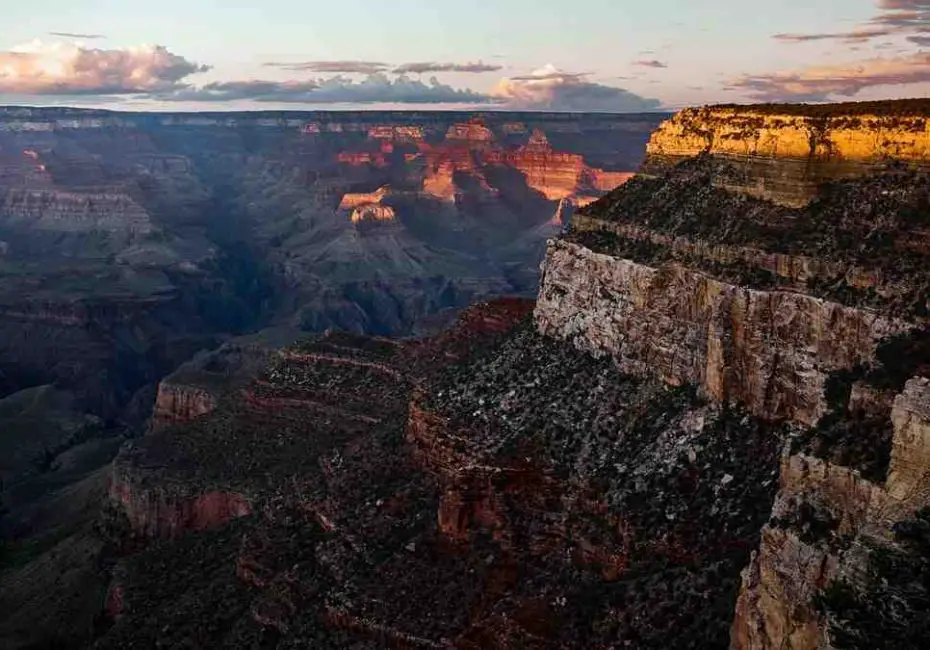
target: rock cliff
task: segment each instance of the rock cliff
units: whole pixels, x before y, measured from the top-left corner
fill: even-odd
[[[627,373],[659,377],[670,385],[695,384],[712,402],[740,404],[763,419],[791,423],[795,430],[783,443],[778,493],[757,549],[744,572],[731,632],[731,648],[792,648],[875,647],[867,639],[909,648],[921,634],[903,634],[879,613],[878,583],[886,597],[900,599],[900,618],[909,615],[921,577],[901,578],[883,558],[908,546],[902,534],[930,503],[925,481],[926,295],[924,280],[926,211],[926,107],[919,101],[870,105],[721,107],[686,110],[664,123],[651,137],[642,175],[576,214],[566,241],[550,242],[536,314],[539,328],[592,352],[611,355]]]
[[[717,179],[717,183],[790,206],[802,206],[816,197],[819,186],[826,181],[863,176],[880,170],[893,160],[925,168],[930,154],[930,129],[926,121],[926,105],[916,101],[901,103],[893,107],[883,103],[834,105],[827,108],[785,105],[754,107],[725,106],[686,109],[662,124],[650,139],[644,172],[658,173],[685,159],[701,154],[717,156],[732,161],[732,172]]]

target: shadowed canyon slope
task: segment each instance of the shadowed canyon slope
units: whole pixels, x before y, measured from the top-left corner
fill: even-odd
[[[599,116],[556,114],[385,113],[300,113],[144,114],[68,109],[0,108],[0,447],[16,450],[0,463],[0,503],[14,514],[0,521],[3,536],[44,532],[31,512],[76,477],[85,479],[95,463],[112,455],[122,438],[142,432],[155,402],[156,416],[167,409],[190,415],[204,410],[201,397],[172,393],[157,383],[201,350],[213,349],[232,337],[275,327],[278,346],[303,331],[341,330],[398,336],[433,329],[456,311],[485,296],[535,293],[546,237],[557,232],[574,208],[594,200],[625,180],[641,161],[644,143],[661,116]],[[65,453],[86,454],[68,479],[54,470]]]
[[[556,232],[573,207],[588,203],[625,180],[641,161],[643,145],[659,116],[596,116],[560,114],[354,113],[135,114],[69,109],[5,108],[0,117],[0,391],[55,382],[79,390],[97,415],[118,416],[136,390],[153,383],[201,348],[214,346],[224,337],[279,323],[314,332],[330,327],[377,334],[406,334],[424,317],[445,308],[460,308],[486,295],[534,294],[544,238]]]
[[[721,107],[685,111],[657,127],[640,174],[629,180],[604,173],[608,165],[564,155],[555,130],[464,121],[410,152],[402,147],[421,136],[415,128],[377,130],[390,143],[342,157],[344,166],[391,169],[391,155],[424,167],[417,191],[395,178],[357,186],[332,198],[334,209],[361,239],[371,230],[386,249],[411,199],[469,210],[503,201],[516,223],[524,206],[545,200],[572,221],[546,248],[537,297],[478,302],[447,329],[423,338],[397,339],[332,331],[280,347],[281,331],[233,340],[185,364],[158,386],[150,433],[123,446],[109,471],[97,526],[79,531],[50,566],[86,567],[91,557],[98,617],[73,607],[66,622],[96,648],[197,647],[706,648],[779,649],[925,647],[930,538],[930,265],[930,181],[921,147],[930,115],[919,101],[868,105]],[[0,606],[37,596],[42,571],[21,568],[5,574],[14,589]],[[502,187],[519,174],[526,200],[506,198]],[[502,152],[493,142],[520,134],[520,145]],[[18,607],[10,629],[27,630],[27,613]],[[619,179],[625,184],[595,200],[596,188]],[[303,129],[320,136],[329,127],[323,122]],[[61,596],[80,592],[66,583]],[[401,269],[410,259],[390,257]]]

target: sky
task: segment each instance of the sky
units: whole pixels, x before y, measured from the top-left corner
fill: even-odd
[[[458,3],[415,0],[72,0],[8,0],[0,30],[0,104],[69,105],[130,110],[353,109],[484,109],[637,112],[725,102],[832,101],[924,96],[930,91],[930,0],[571,0],[470,0]]]

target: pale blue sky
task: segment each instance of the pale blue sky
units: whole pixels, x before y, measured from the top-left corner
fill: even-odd
[[[859,60],[920,55],[921,49],[902,32],[855,43],[833,39],[791,43],[772,38],[777,33],[833,33],[857,29],[879,14],[878,0],[647,0],[641,3],[618,0],[581,0],[553,2],[542,0],[472,0],[456,3],[413,0],[330,0],[323,2],[300,0],[10,0],[4,2],[0,54],[36,39],[56,41],[48,32],[103,34],[107,38],[83,41],[84,47],[117,50],[143,44],[161,45],[188,61],[213,66],[208,72],[187,75],[181,83],[194,85],[258,79],[272,81],[319,79],[334,75],[279,70],[261,65],[270,62],[361,60],[395,65],[410,62],[483,62],[502,66],[501,70],[482,74],[436,73],[442,85],[488,93],[504,77],[524,76],[547,63],[566,73],[590,73],[587,82],[624,88],[638,95],[660,100],[664,106],[751,99],[751,88],[743,84],[728,92],[727,84],[746,75],[792,73],[806,67],[854,64]],[[926,86],[867,86],[859,97],[922,95]],[[0,57],[0,92],[9,97],[43,96],[41,91],[14,94],[3,82],[3,61]],[[668,67],[649,67],[633,63],[638,60],[658,61]]]

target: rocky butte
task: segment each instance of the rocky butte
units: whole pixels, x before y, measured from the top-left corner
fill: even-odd
[[[102,567],[89,582],[58,586],[61,602],[93,602],[106,611],[89,626],[87,608],[33,607],[29,615],[17,602],[42,602],[40,571],[10,570],[0,602],[23,628],[50,611],[96,649],[194,645],[203,647],[684,648],[784,649],[926,647],[926,595],[930,580],[930,302],[930,180],[920,148],[930,105],[919,101],[825,106],[714,107],[684,111],[657,127],[640,174],[582,208],[566,195],[548,215],[566,229],[547,244],[537,297],[478,301],[449,327],[427,337],[399,339],[331,331],[282,346],[270,337],[234,340],[193,360],[160,384],[151,432],[122,446],[108,476],[98,525],[71,537],[51,566]],[[347,245],[367,236],[380,247],[403,237],[404,201],[421,190],[433,164],[445,165],[458,189],[499,187],[497,142],[525,138],[508,156],[557,163],[539,136],[512,121],[496,130],[474,120],[443,128],[426,147],[410,132],[376,131],[426,163],[407,186],[397,179],[358,189],[338,213]],[[572,174],[540,172],[538,181],[558,189],[587,174],[572,162]],[[452,205],[482,204],[493,196],[482,190]],[[396,212],[389,222],[375,216],[385,206]],[[322,120],[310,138],[334,127]]]

